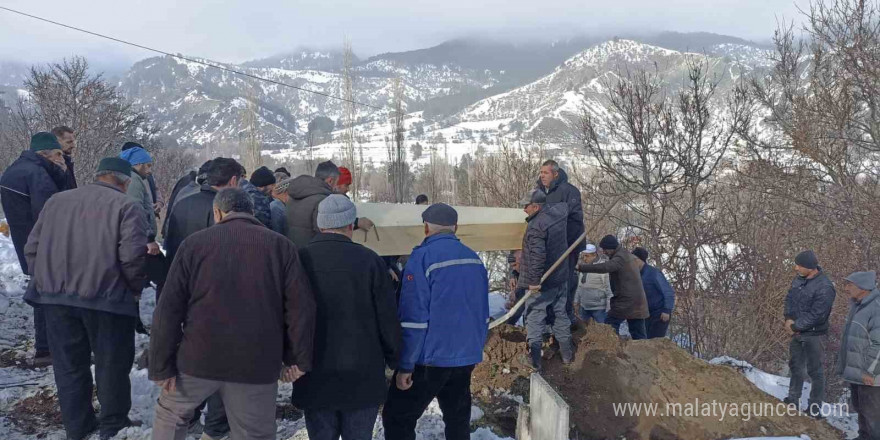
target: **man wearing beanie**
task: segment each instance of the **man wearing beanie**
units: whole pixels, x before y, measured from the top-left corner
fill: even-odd
[[[818,259],[812,250],[806,250],[796,255],[794,270],[796,274],[786,297],[784,313],[786,330],[791,338],[789,347],[790,351],[789,365],[791,376],[788,396],[783,400],[786,404],[799,406],[805,375],[809,375],[812,384],[808,404],[808,413],[815,418],[820,418],[822,404],[824,397],[825,379],[823,363],[824,359],[824,341],[829,329],[829,318],[836,294],[835,289],[831,281],[819,265]]]
[[[271,228],[272,222],[272,217],[270,205],[272,200],[271,193],[274,188],[276,181],[274,174],[267,167],[263,166],[256,169],[251,175],[250,181],[246,180],[242,181],[241,186],[252,198],[254,202],[255,217],[267,227]]]
[[[349,169],[345,167],[339,167],[340,176],[336,184],[334,192],[340,194],[347,196],[350,189],[350,186],[353,182],[351,173]]]
[[[581,320],[585,323],[592,320],[598,323],[605,323],[607,316],[608,304],[612,294],[608,274],[592,274],[580,273],[575,302],[575,310]],[[608,261],[606,256],[599,253],[597,247],[592,244],[587,244],[585,250],[580,253],[581,258],[580,262],[587,263]]]
[[[609,259],[605,262],[588,264],[580,263],[576,269],[581,272],[592,273],[608,273],[610,280],[613,296],[610,301],[611,305],[606,322],[613,327],[619,335],[622,322],[627,322],[630,335],[633,340],[647,339],[646,320],[650,316],[638,264],[636,257],[619,244],[618,238],[612,235],[607,235],[601,239],[599,246]]]
[[[151,195],[154,201],[154,207],[157,217],[165,206],[165,202],[152,174],[151,174],[146,178]],[[139,148],[146,150],[142,145],[136,142],[125,142],[121,149],[122,152],[134,148]]]
[[[120,157],[130,163],[132,170],[131,182],[128,186],[127,194],[142,207],[148,228],[148,253],[156,256],[159,252],[159,246],[155,241],[157,233],[156,217],[154,203],[153,194],[149,187],[148,179],[152,174],[153,161],[151,156],[146,150],[139,146],[137,146],[124,150],[120,153]]]
[[[571,326],[566,309],[568,274],[568,265],[560,265],[543,283],[541,278],[564,253],[568,247],[566,236],[567,206],[562,203],[546,204],[546,196],[542,191],[532,190],[520,203],[528,216],[526,220],[528,224],[523,238],[520,274],[517,286],[533,292],[524,305],[526,309],[525,318],[531,366],[538,371],[542,370],[542,348],[544,332],[547,325],[548,311],[553,312],[555,318],[550,326],[554,337],[558,343],[564,365],[573,361],[573,349],[571,333]]]
[[[858,414],[859,439],[880,439],[880,291],[878,291],[875,271],[854,272],[845,278],[844,290],[850,298],[851,308],[846,321],[838,358],[838,373],[850,386],[853,407]]]
[[[156,440],[186,439],[189,422],[204,399],[215,396],[224,404],[233,439],[274,440],[277,436],[275,413],[279,374],[284,364],[286,377],[311,371],[314,357],[315,302],[295,246],[284,237],[267,229],[253,217],[253,201],[240,187],[220,189],[213,200],[214,225],[189,236],[179,249],[170,269],[165,292],[156,307],[150,351],[149,378],[163,390],[155,407],[152,438]],[[219,439],[225,437],[207,434],[211,438]]]
[[[304,268],[314,292],[317,312],[315,347],[315,362],[313,369],[293,384],[292,402],[295,406],[304,410],[309,439],[323,440],[371,438],[379,408],[385,401],[387,390],[384,367],[396,368],[399,355],[400,324],[397,318],[396,293],[384,262],[375,252],[351,240],[356,214],[355,204],[342,195],[334,193],[319,203],[317,221],[320,231],[300,253]]]
[[[463,244],[456,236],[458,215],[454,208],[438,202],[421,213],[426,237],[420,246],[415,247],[403,271],[399,308],[399,315],[403,333],[400,362],[392,382],[382,415],[386,440],[411,440],[415,438],[416,423],[435,396],[442,408],[446,440],[470,440],[471,393],[470,388],[472,370],[483,359],[483,349],[488,331],[489,312],[487,271],[476,253]]]
[[[675,302],[675,296],[674,291],[663,273],[655,267],[647,264],[649,253],[644,247],[636,247],[632,252],[640,269],[641,278],[648,305],[650,316],[646,323],[647,337],[649,339],[665,337],[668,331],[670,321]]]
[[[67,177],[63,165],[62,147],[55,136],[47,132],[39,132],[32,137],[29,150],[22,152],[19,158],[6,169],[0,177],[0,201],[9,226],[12,240],[23,274],[30,274],[24,254],[24,246],[46,202],[52,196],[65,188]],[[44,314],[39,306],[34,305],[35,350],[33,365],[40,368],[52,365],[47,338]]]
[[[147,224],[141,207],[125,193],[133,172],[129,163],[119,158],[106,158],[101,161],[93,183],[56,194],[46,203],[25,247],[27,264],[33,279],[25,298],[28,302],[39,304],[45,314],[63,424],[69,439],[84,439],[97,430],[101,439],[109,439],[131,423],[128,416],[131,405],[131,386],[129,378],[135,355],[134,337],[137,316],[137,298],[146,282],[145,264],[147,240]],[[96,418],[92,403],[94,385],[101,409]],[[93,358],[95,366],[95,383],[89,370]]]

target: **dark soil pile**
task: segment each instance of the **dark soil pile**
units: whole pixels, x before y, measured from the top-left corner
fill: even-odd
[[[572,439],[686,440],[719,439],[746,437],[807,435],[814,439],[841,439],[844,435],[826,423],[803,416],[775,416],[768,413],[766,404],[775,406],[779,401],[756,387],[732,367],[711,365],[694,357],[667,339],[622,342],[608,325],[591,325],[575,339],[580,341],[574,363],[570,366],[562,366],[558,356],[546,362],[544,376],[571,406]],[[511,387],[527,378],[530,372],[525,363],[525,335],[521,329],[502,326],[492,332],[486,348],[485,361],[475,372],[473,391]],[[656,415],[615,414],[614,404],[657,404]],[[673,416],[665,414],[674,407],[666,405],[673,404],[680,414]],[[714,413],[703,412],[716,401]]]
[[[50,429],[56,429],[62,426],[62,422],[59,403],[55,394],[45,389],[30,397],[24,399],[14,406],[9,414],[9,418],[13,423],[23,434],[30,435],[36,435],[36,438],[43,438]]]

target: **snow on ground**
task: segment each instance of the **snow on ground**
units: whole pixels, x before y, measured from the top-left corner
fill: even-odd
[[[23,300],[24,288],[27,282],[21,272],[11,240],[0,234],[0,352],[13,352],[29,360],[33,355],[33,344],[32,309]],[[45,390],[55,393],[54,380],[51,369],[30,369],[23,366],[0,367],[0,439],[9,440],[41,439],[46,440],[63,440],[65,436],[62,427],[45,430],[34,435],[26,435],[11,422],[10,413],[23,400]],[[129,416],[133,420],[142,422],[142,426],[123,429],[115,439],[150,440],[153,417],[153,407],[160,391],[147,377],[147,371],[134,368],[130,374],[132,393],[132,408]],[[444,425],[438,403],[434,401],[419,421],[417,427],[417,440],[440,440],[444,438]],[[295,420],[279,419],[277,439],[308,440],[304,419]],[[147,324],[151,323],[155,302],[155,290],[146,289],[141,300],[141,318]],[[472,440],[506,440],[494,434],[489,428],[480,427],[471,435]],[[277,400],[279,406],[289,405],[291,384],[280,384]],[[138,355],[146,348],[149,339],[141,334],[136,336],[136,345]],[[503,296],[492,294],[493,313],[498,311],[500,305],[503,314]],[[380,418],[374,428],[374,440],[385,440]],[[483,411],[474,406],[471,420],[476,421],[483,417]],[[192,435],[188,439],[196,440],[198,436]]]
[[[750,381],[763,391],[781,400],[788,396],[790,378],[771,374],[763,371],[746,362],[725,356],[712,359],[709,363],[716,365],[727,365],[737,369]],[[827,416],[826,421],[832,426],[846,433],[848,439],[858,437],[857,417],[854,411],[850,414],[847,399],[843,398],[840,403],[825,403],[822,410]],[[800,403],[801,410],[806,410],[811,386],[810,382],[805,382]]]

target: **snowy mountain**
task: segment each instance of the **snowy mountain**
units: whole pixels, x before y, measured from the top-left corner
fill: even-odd
[[[547,75],[535,81],[509,91],[482,99],[449,116],[431,117],[424,112],[412,112],[407,119],[407,142],[411,145],[417,142],[428,149],[432,148],[452,160],[481,150],[492,151],[503,141],[523,140],[542,144],[547,148],[572,148],[571,123],[586,109],[596,114],[607,112],[607,106],[603,94],[606,85],[616,79],[616,75],[626,70],[645,69],[653,71],[666,80],[665,91],[672,94],[682,85],[686,76],[688,60],[697,57],[708,63],[711,75],[720,79],[718,95],[728,92],[740,76],[769,69],[772,65],[767,49],[735,43],[724,43],[708,47],[700,54],[679,51],[630,40],[615,39],[591,47],[567,59]],[[386,143],[389,127],[374,122],[356,127],[357,137],[362,140],[365,157],[380,163],[387,157]],[[332,142],[317,147],[314,156],[329,157],[341,150],[341,144]],[[302,156],[302,151],[288,150],[272,154],[277,158]]]

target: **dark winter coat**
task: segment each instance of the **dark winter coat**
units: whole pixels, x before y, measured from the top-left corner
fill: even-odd
[[[650,265],[645,264],[640,271],[642,282],[651,316],[658,316],[663,313],[671,314],[674,308],[675,300],[675,293],[665,276],[660,270]]]
[[[830,279],[820,268],[820,273],[810,280],[796,275],[786,297],[784,315],[786,319],[794,320],[793,329],[803,335],[826,335],[829,328],[829,318],[836,294],[835,289]]]
[[[519,288],[540,285],[545,290],[561,287],[568,281],[569,269],[567,264],[562,264],[541,284],[541,276],[561,257],[568,247],[566,236],[567,205],[563,203],[546,204],[536,213],[527,219],[528,225],[523,240],[522,258],[520,268]]]
[[[164,244],[167,261],[172,262],[180,246],[185,239],[196,232],[203,230],[214,224],[213,209],[213,202],[217,192],[213,187],[204,185],[199,192],[190,196],[177,201],[171,213]]]
[[[241,188],[250,195],[254,205],[254,216],[265,226],[269,228],[271,227],[271,211],[270,209],[271,197],[265,194],[247,180],[242,180],[241,184]]]
[[[35,224],[44,205],[52,195],[65,188],[66,176],[61,168],[34,152],[29,150],[21,153],[20,157],[7,168],[0,179],[0,201],[10,229],[11,236],[23,273],[28,273],[28,268],[24,253],[24,248],[29,235]]]
[[[315,334],[315,357],[313,370],[293,384],[293,404],[300,408],[314,410],[352,410],[381,405],[385,400],[387,388],[384,372],[386,364],[394,370],[398,361],[401,332],[397,314],[396,293],[384,261],[376,253],[340,234],[320,233],[313,238],[310,245],[300,251],[301,260],[314,292],[317,309],[317,322]]]
[[[270,203],[271,223],[270,229],[283,235],[287,236],[288,231],[286,213],[286,205],[280,200],[275,199]]]
[[[332,189],[325,181],[312,176],[302,175],[291,181],[288,191],[291,199],[287,206],[287,216],[288,236],[297,246],[302,248],[308,245],[313,237],[319,232],[317,225],[317,213],[319,203],[332,193]]]
[[[566,173],[563,169],[559,169],[558,176],[551,184],[549,189],[544,187],[538,179],[537,188],[546,194],[546,204],[564,203],[568,206],[566,234],[568,247],[582,235],[585,229],[584,224],[584,217],[580,191],[574,186],[568,182],[568,178]],[[580,251],[585,248],[585,241],[570,254],[576,258]]]
[[[846,322],[838,359],[838,372],[846,382],[864,385],[863,376],[866,374],[874,378],[874,386],[880,387],[880,290],[875,288],[871,293],[860,302],[851,301],[851,309]]]
[[[135,295],[140,293],[146,282],[145,264],[147,253],[146,221],[140,206],[122,191],[110,185],[99,182],[56,194],[46,204],[41,215],[32,232],[25,248],[26,258],[33,278],[25,299],[33,303],[72,306],[138,317]]]
[[[78,186],[76,181],[73,158],[70,155],[64,154],[63,156],[67,169],[64,188],[61,190],[65,190],[76,189]]]
[[[196,182],[197,172],[195,171],[191,171],[180,178],[175,184],[170,195],[166,208],[166,212],[161,231],[163,238],[167,233],[167,228],[169,217],[175,203],[178,199],[178,197],[182,198],[180,192],[186,187],[191,186],[197,189],[200,187]]]
[[[580,263],[577,267],[577,271],[589,273],[610,273],[610,282],[613,295],[610,301],[611,307],[608,316],[619,319],[646,319],[650,317],[647,301],[639,268],[635,257],[621,245],[607,262],[591,264]]]
[[[263,226],[252,215],[235,213],[230,215],[218,224],[190,236],[180,248],[173,262],[161,297],[154,313],[150,346],[149,379],[154,380],[167,379],[181,373],[205,379],[250,384],[268,384],[278,381],[281,364],[296,365],[303,371],[311,371],[313,363],[313,344],[315,325],[315,305],[314,298],[294,245],[287,239]]]

